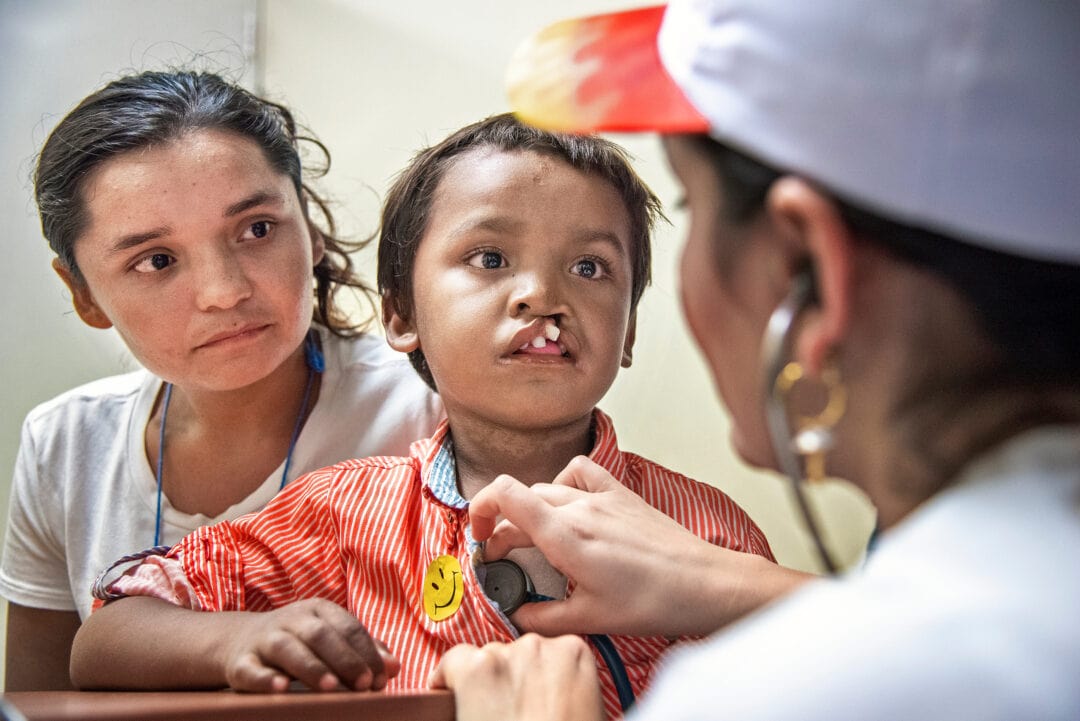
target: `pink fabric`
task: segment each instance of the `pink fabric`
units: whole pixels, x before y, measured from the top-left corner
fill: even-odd
[[[151,556],[113,582],[109,587],[113,592],[130,596],[145,596],[154,597],[172,604],[199,611],[204,610],[183,568],[182,562],[173,557]]]

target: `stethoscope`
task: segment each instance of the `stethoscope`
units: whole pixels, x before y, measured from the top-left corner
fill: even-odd
[[[806,269],[794,278],[792,290],[771,315],[762,340],[761,354],[765,384],[765,402],[766,420],[774,453],[783,472],[788,476],[798,508],[811,537],[824,570],[831,575],[836,575],[837,568],[823,542],[817,522],[803,490],[803,481],[797,458],[793,450],[792,435],[783,401],[775,392],[777,379],[786,364],[789,336],[795,320],[800,312],[815,301],[816,293],[812,270]]]
[[[488,598],[497,603],[501,612],[508,617],[526,603],[556,600],[551,597],[536,593],[530,578],[518,564],[508,559],[482,563],[485,570],[483,589]],[[610,672],[618,695],[622,711],[627,712],[636,699],[624,664],[614,644],[607,635],[590,633],[587,637],[599,654]]]

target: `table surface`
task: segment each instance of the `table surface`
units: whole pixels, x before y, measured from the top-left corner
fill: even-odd
[[[446,691],[413,690],[390,693],[327,693],[293,692],[282,694],[242,694],[228,691],[136,692],[96,692],[62,691],[15,692],[3,694],[0,718],[20,721],[19,712],[28,721],[64,721],[70,719],[112,721],[135,719],[150,721],[293,721],[300,718],[306,721],[454,721],[453,695]]]

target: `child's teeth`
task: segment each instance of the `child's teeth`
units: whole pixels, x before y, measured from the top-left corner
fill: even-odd
[[[535,348],[539,349],[545,347],[546,343],[546,339],[542,336],[538,336],[531,341],[531,345]]]
[[[560,330],[555,324],[549,324],[545,325],[544,334],[547,339],[553,342],[557,341],[560,334]]]
[[[523,351],[527,350],[530,346],[529,342],[524,343],[519,349],[519,351]]]

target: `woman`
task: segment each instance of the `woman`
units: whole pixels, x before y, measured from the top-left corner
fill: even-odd
[[[69,688],[68,663],[72,637],[90,608],[93,578],[119,557],[178,540],[196,527],[262,508],[284,484],[306,472],[350,457],[406,453],[410,442],[428,435],[442,413],[437,399],[380,337],[368,334],[340,307],[337,292],[345,287],[369,294],[354,272],[325,205],[306,185],[298,145],[301,138],[288,108],[259,98],[211,73],[150,72],[119,79],[87,97],[53,130],[41,151],[34,184],[44,233],[57,257],[52,264],[70,291],[77,314],[92,328],[114,327],[145,371],[88,383],[36,408],[25,421],[14,479],[7,536],[0,571],[0,591],[9,600],[6,689]],[[313,209],[325,222],[325,230],[313,221]]]
[[[1074,49],[1080,6],[1059,4],[888,2],[747,0],[686,3],[554,27],[534,40],[511,71],[513,103],[526,120],[571,129],[660,130],[669,161],[685,190],[691,223],[682,263],[683,309],[733,419],[735,447],[746,461],[800,478],[829,472],[860,484],[877,505],[883,535],[864,567],[843,577],[813,581],[672,661],[631,718],[1074,719],[1080,716],[1080,423],[1080,204],[1078,55]],[[740,589],[744,565],[689,539],[587,463],[576,463],[556,485],[526,489],[504,478],[473,501],[474,538],[488,540],[489,558],[533,542],[579,586],[570,601],[536,605],[531,627],[549,635],[585,621],[598,631],[666,633],[713,629],[754,604]],[[512,645],[454,649],[432,680],[455,691],[459,718],[598,718],[593,663],[573,639],[529,636]],[[756,600],[778,594],[771,575]]]

